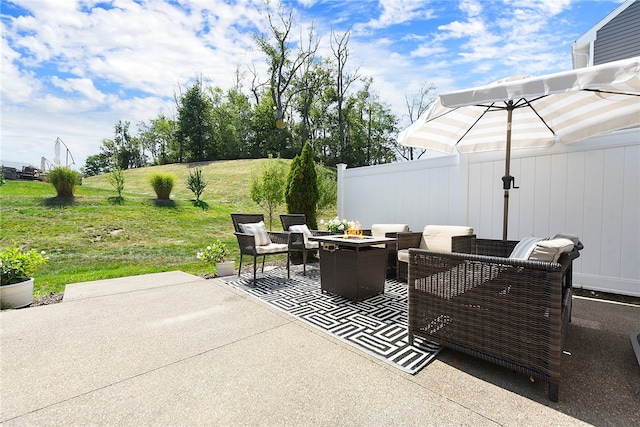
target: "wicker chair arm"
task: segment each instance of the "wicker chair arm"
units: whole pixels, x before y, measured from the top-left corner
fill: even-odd
[[[466,253],[470,254],[472,253],[476,253],[476,234],[472,235],[452,236],[451,239],[451,252]]]
[[[305,246],[304,234],[300,232],[288,232],[289,234],[289,239],[288,243],[290,248],[292,249],[296,249],[300,250],[304,248]]]
[[[248,255],[256,255],[255,244],[255,239],[253,235],[245,233],[235,232],[234,234],[237,238],[238,243],[241,254]]]
[[[397,250],[413,248],[419,248],[420,244],[420,241],[422,237],[422,232],[398,232],[396,236],[397,240]]]
[[[278,232],[268,231],[268,234],[272,243],[283,244],[289,244],[290,236],[293,234],[297,234],[299,233],[283,232]]]

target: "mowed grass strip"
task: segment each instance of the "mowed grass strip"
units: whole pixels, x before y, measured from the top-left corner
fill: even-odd
[[[252,174],[259,173],[264,162],[283,162],[288,166],[290,160],[264,159],[156,166],[125,171],[125,187],[122,200],[117,199],[117,193],[109,183],[106,175],[85,178],[82,185],[78,186],[73,201],[55,199],[56,193],[51,184],[37,181],[7,181],[0,189],[0,211],[1,215],[0,244],[2,248],[17,246],[46,251],[50,261],[35,277],[35,297],[62,292],[66,284],[157,272],[180,270],[192,274],[215,273],[215,267],[197,260],[196,253],[218,238],[226,243],[230,251],[230,259],[239,262],[239,253],[230,216],[232,212],[263,212],[249,197],[249,185]],[[172,173],[177,177],[170,202],[157,201],[148,179],[155,172]],[[194,195],[186,186],[188,173],[196,167],[200,167],[208,184],[201,198],[207,204],[204,210],[194,202]],[[279,219],[275,218],[274,230],[281,229]],[[281,214],[287,209],[283,205]]]

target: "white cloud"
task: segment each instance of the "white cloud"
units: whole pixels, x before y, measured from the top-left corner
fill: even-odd
[[[424,20],[429,19],[433,14],[433,10],[425,8],[429,4],[429,0],[380,0],[379,3],[381,9],[381,13],[377,18],[363,24],[354,26],[354,31],[385,28],[390,26],[399,24],[417,19]]]
[[[51,150],[57,136],[66,141],[81,164],[87,155],[98,153],[102,138],[113,137],[113,127],[118,120],[129,120],[134,128],[139,121],[148,121],[160,113],[175,115],[174,93],[190,84],[201,73],[206,82],[225,89],[234,84],[236,67],[242,72],[254,65],[262,76],[267,68],[264,57],[256,47],[253,36],[258,29],[267,33],[263,0],[140,0],[13,0],[9,6],[17,5],[30,12],[24,16],[10,17],[3,1],[1,58],[2,134],[2,159],[9,160],[31,159]],[[576,8],[570,0],[507,0],[491,2],[476,0],[437,2],[426,0],[364,0],[356,2],[328,2],[316,0],[286,0],[285,9],[295,5],[293,38],[304,37],[311,20],[321,41],[318,54],[330,59],[329,33],[333,29],[339,34],[352,27],[348,72],[360,68],[360,74],[374,79],[372,90],[400,116],[406,112],[405,97],[418,91],[422,83],[434,83],[438,92],[483,84],[514,74],[541,74],[570,68],[570,42],[597,22],[598,15],[581,21],[572,14],[578,9],[591,9],[597,3],[582,3]],[[275,11],[278,5],[275,0],[270,6]]]

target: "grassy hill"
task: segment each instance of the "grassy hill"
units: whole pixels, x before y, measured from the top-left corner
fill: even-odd
[[[1,216],[0,247],[4,248],[15,245],[46,251],[50,261],[36,277],[34,296],[40,296],[63,291],[66,284],[94,280],[174,270],[181,270],[192,274],[213,273],[215,268],[196,259],[196,253],[215,239],[224,240],[231,252],[231,260],[239,261],[238,249],[230,217],[231,212],[263,212],[249,197],[249,179],[267,162],[282,162],[288,166],[291,161],[278,159],[209,162],[156,166],[125,171],[125,187],[122,201],[117,199],[117,193],[109,183],[106,175],[85,178],[82,185],[77,188],[74,202],[66,203],[56,199],[55,189],[49,183],[25,181],[7,181],[0,189],[0,210]],[[150,175],[157,172],[172,173],[177,177],[170,202],[159,203],[149,183]],[[189,171],[200,167],[208,184],[201,198],[209,207],[205,210],[195,205],[193,193],[185,186]],[[275,219],[273,229],[280,229],[279,219]]]

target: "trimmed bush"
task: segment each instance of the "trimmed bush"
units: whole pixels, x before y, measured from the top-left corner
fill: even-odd
[[[64,198],[69,198],[73,197],[75,191],[75,187],[79,182],[79,176],[78,172],[71,170],[69,166],[65,167],[60,166],[49,171],[48,176],[49,181],[54,187],[57,193],[57,197]]]
[[[169,174],[165,174],[157,173],[152,175],[150,179],[150,183],[154,190],[156,194],[158,199],[165,200],[169,200],[172,189],[174,185],[175,179],[174,175]]]
[[[319,198],[319,194],[316,170],[316,166],[314,162],[312,149],[309,143],[305,143],[301,155],[295,157],[291,165],[288,177],[285,195],[288,213],[304,213],[306,217],[306,221],[309,228],[317,229],[317,215],[316,208]]]

